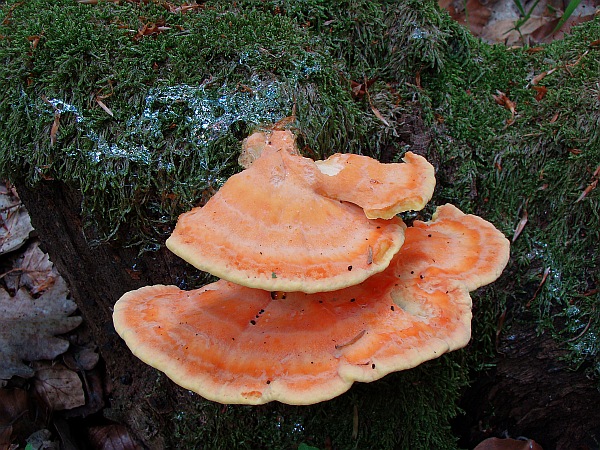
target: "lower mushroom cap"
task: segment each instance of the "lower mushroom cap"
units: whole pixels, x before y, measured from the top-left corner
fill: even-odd
[[[354,381],[373,381],[391,372],[407,369],[467,344],[470,337],[471,301],[468,292],[497,278],[508,260],[508,240],[489,223],[475,216],[465,215],[449,204],[439,208],[431,223],[417,222],[407,230],[405,244],[386,270],[371,277],[359,285],[332,292],[309,294],[294,292],[278,298],[268,292],[219,281],[194,291],[182,291],[174,286],[151,286],[127,293],[116,304],[114,310],[114,326],[137,357],[165,373],[176,383],[209,399],[223,403],[260,404],[276,400],[290,404],[310,404],[332,398],[346,391]]]

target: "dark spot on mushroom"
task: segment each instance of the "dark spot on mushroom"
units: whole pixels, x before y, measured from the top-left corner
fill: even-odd
[[[414,271],[409,272],[412,274],[414,274]]]
[[[355,302],[356,299],[355,298],[351,298],[350,301],[351,302]]]
[[[428,234],[428,237],[432,237],[432,234]]]
[[[254,320],[250,320],[250,322],[252,325],[256,325],[256,321]]]
[[[352,269],[352,265],[349,265],[348,267],[348,271],[351,271]]]
[[[266,382],[267,385],[271,383],[270,379],[269,381],[268,379]]]
[[[373,363],[371,367],[373,368],[371,369],[375,369],[376,365]]]
[[[393,305],[391,307],[391,311],[395,311],[395,309]]]
[[[424,279],[424,276],[423,275],[419,275],[420,279]]]

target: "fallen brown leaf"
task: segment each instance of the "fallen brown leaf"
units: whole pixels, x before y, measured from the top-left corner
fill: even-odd
[[[39,241],[35,241],[29,244],[26,251],[14,260],[12,273],[6,275],[5,280],[8,289],[15,292],[22,287],[26,287],[29,292],[33,295],[39,294],[49,289],[55,282],[59,276],[58,272],[54,269],[53,264],[49,259],[48,255],[39,248]]]
[[[533,296],[529,301],[526,306],[528,308],[530,307],[532,303],[537,297],[542,287],[545,283],[550,272],[551,268],[547,267],[544,271],[542,278]]]
[[[195,10],[201,8],[205,7],[204,6],[203,4],[193,3],[186,3],[179,5],[174,4],[170,2],[167,2],[165,6],[171,13],[179,13],[183,14],[189,11]]]
[[[505,93],[501,91],[497,90],[497,93],[492,95],[497,104],[503,106],[512,113],[516,112],[515,111],[515,103],[509,99]]]
[[[111,424],[111,425],[91,427],[88,432],[90,441],[95,449],[100,450],[141,450],[143,447],[138,443],[125,426],[118,424]]]
[[[467,0],[466,4],[462,1],[442,0],[438,2],[442,8],[447,10],[451,17],[459,23],[468,27],[472,33],[479,36],[483,30],[483,28],[487,25],[492,13],[487,1],[477,0]]]
[[[76,304],[67,298],[68,290],[65,282],[62,278],[58,278],[55,284],[51,287],[38,298],[34,300],[25,288],[20,288],[12,298],[4,289],[0,289],[0,379],[9,379],[15,375],[27,378],[34,375],[34,370],[28,365],[24,364],[21,360],[32,361],[47,359],[52,359],[66,351],[69,346],[69,341],[54,336],[73,330],[81,323],[82,318],[78,316],[70,316],[77,308]]]
[[[513,235],[512,242],[515,242],[524,229],[528,221],[528,214],[526,209],[523,209],[523,212],[521,218],[516,227]]]
[[[534,54],[540,52],[542,52],[544,49],[544,47],[533,47],[528,49],[525,51],[529,54]]]
[[[595,170],[593,174],[592,173],[592,178],[591,182],[584,190],[581,194],[576,201],[576,203],[581,201],[585,198],[586,198],[589,193],[597,187],[599,181],[600,175],[600,164]]]
[[[505,93],[501,91],[497,90],[497,93],[492,95],[496,103],[502,106],[506,109],[511,112],[511,118],[507,122],[508,126],[514,122],[516,111],[516,106],[515,102],[511,101]]]
[[[99,355],[94,348],[84,347],[76,347],[63,355],[63,361],[69,369],[77,371],[91,370],[95,367],[99,360]]]
[[[363,99],[364,95],[368,93],[368,88],[377,80],[377,76],[373,78],[368,80],[365,78],[361,84],[357,82],[352,80],[350,81],[352,97],[357,100]]]
[[[0,193],[0,254],[8,253],[21,247],[29,237],[29,235],[33,229],[30,220],[29,215],[19,199],[13,191],[3,189]]]
[[[164,20],[161,20],[157,22],[148,22],[143,24],[138,30],[135,36],[134,35],[134,40],[139,40],[147,36],[156,35],[160,33],[171,29],[171,27],[167,26]]]
[[[97,98],[95,99],[98,105],[108,114],[112,117],[114,117],[114,115],[112,111],[107,106],[99,97],[95,97]]]
[[[56,111],[54,114],[54,120],[51,128],[50,135],[50,142],[53,146],[56,142],[56,137],[60,124],[60,112]]]
[[[540,101],[543,99],[547,92],[547,88],[544,86],[532,86],[532,88],[536,91],[536,95],[535,97],[536,101]]]
[[[12,443],[10,439],[12,428],[11,426],[28,413],[30,409],[27,391],[18,388],[16,389],[0,389],[0,448],[9,448],[1,446]],[[10,431],[2,433],[2,431],[8,428]]]
[[[72,409],[85,404],[85,397],[81,380],[75,372],[61,365],[54,365],[51,367],[45,367],[37,370],[34,379],[34,390],[52,411]]]
[[[9,8],[4,18],[0,24],[4,26],[9,24],[13,14],[14,10],[25,2],[22,1],[14,4]]]
[[[34,50],[36,49],[40,41],[41,37],[41,35],[35,35],[31,36],[28,36],[27,39],[30,43],[31,49]]]
[[[390,125],[389,123],[375,106],[371,105],[371,108],[376,117],[381,121],[388,127],[390,127]]]

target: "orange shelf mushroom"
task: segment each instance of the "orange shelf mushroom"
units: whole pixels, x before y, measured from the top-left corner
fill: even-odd
[[[408,151],[403,159],[404,163],[395,163],[383,164],[374,159],[364,156],[352,154],[335,154],[324,161],[314,161],[318,168],[325,176],[321,178],[321,190],[327,197],[353,203],[363,208],[366,216],[372,219],[380,218],[390,219],[399,213],[411,210],[417,211],[422,209],[432,197],[435,185],[435,176],[433,166],[425,158]]]
[[[297,154],[293,136],[288,130],[254,134],[246,140],[243,161],[249,168],[230,178],[205,205],[181,215],[173,233],[166,243],[170,250],[196,267],[218,277],[241,285],[269,291],[302,292],[311,293],[336,290],[360,283],[369,277],[384,270],[403,244],[405,225],[395,214],[402,211],[422,208],[432,195],[435,180],[433,168],[423,157],[408,153],[403,164],[382,164],[367,157],[337,155],[325,161],[317,162]]]
[[[465,346],[470,338],[471,302],[469,292],[496,279],[508,261],[509,244],[505,237],[489,223],[476,216],[464,214],[450,204],[438,208],[430,223],[417,221],[406,232],[404,244],[385,270],[370,277],[360,284],[335,291],[309,294],[294,291],[279,298],[267,291],[241,286],[222,280],[195,291],[182,291],[174,286],[151,286],[127,293],[116,303],[114,310],[114,326],[137,357],[165,373],[176,383],[209,399],[223,403],[260,404],[275,400],[291,404],[311,404],[332,398],[346,391],[354,381],[373,381],[391,372],[407,369],[452,350]]]

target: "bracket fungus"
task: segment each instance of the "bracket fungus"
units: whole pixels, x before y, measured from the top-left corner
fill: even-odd
[[[270,291],[299,291],[310,293],[335,290],[359,283],[386,268],[403,243],[405,224],[394,214],[414,208],[413,197],[419,194],[426,199],[418,209],[422,208],[432,195],[435,182],[433,167],[422,157],[410,154],[402,164],[383,164],[366,157],[344,160],[341,154],[319,164],[296,153],[292,134],[288,131],[274,131],[270,134],[259,133],[246,148],[257,149],[260,154],[247,169],[231,177],[206,204],[181,215],[173,233],[166,243],[170,250],[197,268],[237,284]],[[369,217],[370,206],[375,210],[395,210],[386,220]],[[402,206],[403,191],[408,191],[407,184],[410,188],[408,205]],[[355,181],[356,189],[350,191],[351,179]]]
[[[344,200],[316,194],[324,177],[335,177],[346,170],[346,158],[341,154],[320,167],[310,160],[273,148],[268,142],[247,171],[249,180],[236,175],[201,210],[182,215],[168,246],[189,261],[204,267],[214,263],[198,263],[196,246],[209,246],[210,252],[219,251],[207,238],[230,222],[242,236],[253,238],[259,249],[275,251],[268,237],[272,232],[276,240],[295,244],[279,255],[281,277],[284,267],[322,264],[329,273],[345,256],[345,272],[354,272],[355,256],[382,266],[371,273],[363,266],[358,277],[289,277],[283,284],[269,284],[267,289],[256,287],[250,272],[224,279],[190,292],[174,286],[149,286],[124,294],[114,306],[114,328],[138,358],[160,370],[178,384],[211,400],[223,403],[258,404],[275,401],[291,404],[312,404],[332,398],[348,390],[355,381],[371,382],[395,371],[404,370],[468,344],[471,332],[471,291],[498,278],[509,258],[509,242],[493,225],[476,216],[465,214],[450,204],[438,207],[430,222],[415,221],[408,229],[398,218],[367,219],[362,199],[360,207],[353,203],[346,179],[338,179],[330,192],[338,189]],[[308,260],[302,246],[314,251],[316,245],[323,245],[323,262]],[[217,224],[199,225],[193,216],[204,208]],[[270,185],[282,191],[272,196],[277,206],[273,211],[263,205]],[[330,231],[332,214],[346,214],[342,227]],[[244,239],[231,235],[232,245],[220,244],[233,254]],[[375,206],[378,211],[395,211],[403,201],[394,198],[387,207]],[[365,233],[358,236],[326,240],[343,232]],[[222,262],[217,272],[230,275],[230,269]],[[417,205],[426,202],[431,195],[427,191]],[[305,230],[320,223],[320,232]],[[264,258],[255,271],[265,271],[265,267]],[[422,190],[433,189],[428,178]],[[309,208],[309,215],[299,213],[301,207]],[[402,183],[387,182],[393,190]],[[410,165],[411,155],[399,166]],[[372,178],[374,169],[363,170]],[[403,187],[410,192],[414,181]],[[197,235],[187,239],[183,231]],[[225,210],[223,218],[215,205]],[[359,241],[369,239],[368,248]],[[356,164],[376,165],[358,160]],[[418,198],[418,192],[407,197]]]

